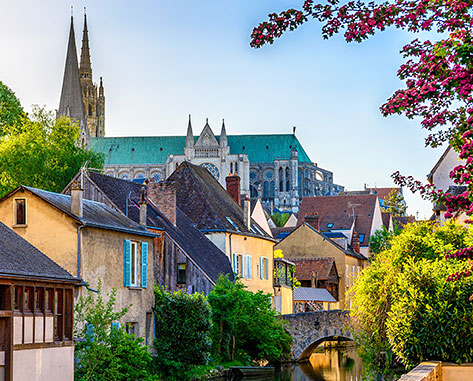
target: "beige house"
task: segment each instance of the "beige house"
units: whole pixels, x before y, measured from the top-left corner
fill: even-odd
[[[74,380],[73,302],[74,289],[80,286],[80,280],[72,276],[33,246],[6,226],[0,222],[0,380],[12,381],[35,380],[39,381]]]
[[[81,186],[76,183],[71,196],[49,192],[29,187],[21,186],[0,200],[0,221],[12,229],[19,235],[36,247],[70,273],[83,281],[90,290],[96,290],[100,278],[103,292],[108,294],[113,288],[117,290],[116,309],[130,307],[120,323],[126,324],[129,332],[144,338],[146,343],[150,344],[154,336],[152,308],[154,300],[153,285],[154,280],[153,251],[153,240],[155,234],[104,204],[83,199]],[[74,294],[76,298],[86,292],[83,288]]]
[[[344,248],[307,223],[303,223],[274,246],[276,250],[282,250],[284,257],[291,261],[295,259],[310,258],[334,258],[339,277],[338,290],[338,303],[332,303],[331,308],[334,309],[338,308],[345,309],[350,308],[350,301],[347,297],[347,291],[351,287],[363,268],[367,266],[368,262],[366,257],[350,247]],[[297,271],[297,261],[296,263],[296,273]]]

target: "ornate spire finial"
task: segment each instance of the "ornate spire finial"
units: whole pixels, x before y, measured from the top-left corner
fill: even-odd
[[[86,16],[86,8],[84,5],[84,16]]]
[[[208,124],[208,116],[206,119],[206,124]]]
[[[71,20],[73,17],[73,7],[71,4]]]

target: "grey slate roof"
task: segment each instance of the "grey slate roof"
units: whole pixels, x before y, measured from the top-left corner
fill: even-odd
[[[61,267],[36,248],[9,228],[0,222],[0,275],[25,277],[44,280],[52,279],[70,282],[81,282],[78,278],[74,277]]]
[[[154,236],[156,235],[137,223],[127,218],[120,213],[101,203],[83,199],[83,217],[80,218],[70,211],[71,201],[71,196],[47,191],[29,187],[23,186],[23,188],[29,191],[61,211],[75,219],[79,222],[87,226],[96,227],[109,230],[120,231],[147,236]]]
[[[169,181],[173,181],[177,183],[177,193],[176,195],[178,207],[189,217],[197,228],[202,231],[229,231],[252,236],[260,237],[274,241],[272,237],[265,233],[263,229],[252,219],[250,224],[257,230],[253,231],[248,230],[244,223],[243,210],[234,200],[231,196],[211,174],[204,168],[184,161],[168,178]]]
[[[331,295],[327,289],[323,288],[298,287],[293,290],[293,291],[293,299],[296,303],[296,301],[305,301],[328,302],[336,302],[336,299]]]
[[[148,227],[152,227],[164,230],[178,246],[215,282],[221,274],[229,276],[229,279],[233,279],[234,275],[229,260],[226,255],[197,229],[189,218],[178,208],[176,208],[176,225],[170,222],[162,213],[158,208],[148,203],[147,223]],[[123,213],[126,213],[127,205],[126,197],[129,197],[128,206],[128,214],[129,218],[135,221],[139,221],[139,208],[138,204],[140,191],[143,185],[130,181],[120,179],[90,171],[86,174],[109,198]]]

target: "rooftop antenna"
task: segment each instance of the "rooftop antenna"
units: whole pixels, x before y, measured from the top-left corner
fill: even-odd
[[[348,216],[352,216],[354,220],[358,216],[355,213],[355,208],[359,206],[361,206],[361,204],[357,204],[349,202],[348,205],[349,208],[352,208],[352,214]]]

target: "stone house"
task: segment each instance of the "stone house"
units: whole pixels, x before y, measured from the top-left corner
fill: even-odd
[[[0,379],[7,381],[35,380],[39,381],[60,380],[74,380],[74,342],[73,337],[74,289],[81,285],[80,279],[74,277],[0,221]]]
[[[153,289],[154,277],[153,255],[153,239],[157,235],[127,218],[104,204],[83,199],[83,191],[77,182],[71,191],[71,196],[46,191],[24,186],[20,186],[9,194],[0,199],[0,221],[11,228],[22,237],[36,247],[70,273],[79,278],[92,290],[96,290],[101,278],[103,293],[109,293],[114,287],[117,291],[116,309],[130,307],[120,323],[127,324],[127,329],[136,336],[144,338],[146,343],[151,343],[154,336],[152,309],[154,302],[154,293]],[[75,293],[75,298],[84,294],[86,289],[82,288]]]
[[[368,264],[367,258],[359,252],[355,234],[354,248],[350,246],[346,248],[328,237],[322,232],[305,222],[296,228],[275,245],[275,250],[282,250],[284,257],[296,264],[296,274],[302,270],[298,270],[297,261],[302,259],[327,258],[332,258],[339,277],[337,302],[332,305],[333,308],[337,308],[346,309],[350,307],[350,301],[347,297],[347,293],[360,273]],[[337,287],[333,284],[331,291],[336,294]],[[332,277],[329,272],[327,276],[327,285],[331,284],[328,279]]]
[[[93,171],[83,170],[78,173],[64,190],[63,193],[70,194],[72,185],[75,181],[80,181],[83,185],[85,199],[101,202],[130,219],[145,226],[150,230],[160,235],[154,238],[153,260],[155,277],[154,281],[172,291],[181,290],[191,293],[200,292],[206,295],[210,292],[220,275],[227,275],[233,281],[233,272],[228,259],[223,252],[207,239],[205,235],[195,228],[190,220],[176,205],[175,190],[164,183],[153,183],[141,184],[98,173]],[[155,194],[165,194],[170,197],[159,197]],[[154,187],[160,187],[159,193],[154,191]],[[143,190],[144,201],[141,200]]]

